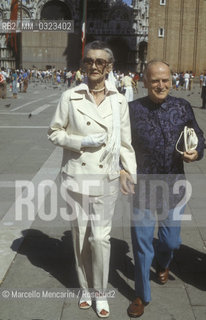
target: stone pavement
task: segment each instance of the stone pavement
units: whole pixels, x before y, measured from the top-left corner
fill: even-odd
[[[61,160],[61,150],[48,142],[46,135],[47,128],[63,88],[54,88],[48,85],[35,85],[31,84],[26,95],[20,94],[16,102],[9,98],[0,101],[0,146],[1,150],[0,167],[0,194],[1,198],[0,223],[0,252],[1,256],[0,265],[0,320],[30,320],[34,319],[49,320],[62,320],[97,319],[94,308],[84,311],[80,310],[77,305],[78,284],[75,269],[70,226],[68,222],[61,218],[59,210],[65,208],[64,198],[58,193],[59,179],[58,170]],[[180,248],[175,254],[174,260],[171,265],[170,279],[166,285],[162,286],[157,283],[155,277],[155,270],[152,266],[151,273],[152,301],[146,308],[145,312],[141,319],[148,320],[201,320],[206,319],[206,212],[205,208],[206,172],[206,156],[203,160],[190,164],[185,165],[188,178],[192,186],[192,195],[187,205],[185,214],[189,219],[182,222],[182,244]],[[131,208],[131,198],[120,194],[118,199],[114,218],[111,242],[111,259],[109,283],[111,319],[129,319],[126,312],[129,302],[134,296],[134,267],[129,225]],[[178,91],[172,91],[172,95],[184,97],[191,102],[199,125],[206,133],[206,111],[200,109],[201,103],[199,85],[195,84],[192,92]],[[25,198],[30,196],[30,209],[17,200],[21,194],[21,190]],[[139,92],[135,97],[146,95],[146,91],[140,82]],[[30,180],[35,187],[34,194],[28,186]],[[23,210],[23,219],[21,219],[18,204]],[[45,188],[41,183],[44,179],[49,187]],[[30,219],[27,219],[29,209],[31,214]],[[27,118],[31,112],[33,117]],[[20,217],[18,222],[16,214]],[[20,192],[15,194],[15,189]]]

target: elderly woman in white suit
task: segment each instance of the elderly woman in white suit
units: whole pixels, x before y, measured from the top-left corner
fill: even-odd
[[[90,288],[94,289],[96,304],[96,311],[99,317],[108,317],[110,312],[105,292],[107,288],[109,270],[110,248],[110,234],[115,204],[119,191],[120,161],[131,183],[129,187],[123,182],[121,188],[133,192],[133,185],[136,175],[136,164],[134,151],[131,145],[131,138],[128,105],[124,96],[119,93],[112,81],[106,80],[111,72],[114,60],[112,51],[103,43],[99,41],[95,41],[86,45],[83,60],[83,67],[87,74],[88,83],[79,85],[63,93],[49,128],[48,137],[54,144],[63,148],[63,157],[61,170],[64,184],[66,186],[71,217],[71,225],[77,272],[82,295],[79,300],[79,308],[84,309],[91,307],[92,301]]]

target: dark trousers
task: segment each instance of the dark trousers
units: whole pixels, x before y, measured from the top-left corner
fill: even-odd
[[[206,86],[202,86],[201,99],[202,97],[202,108],[205,109],[206,109]]]
[[[0,84],[0,98],[4,98],[2,99],[6,98],[7,94],[7,84],[5,80],[4,82]]]

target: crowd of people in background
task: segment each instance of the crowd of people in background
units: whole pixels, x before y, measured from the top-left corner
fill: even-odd
[[[36,68],[16,70],[6,70],[3,66],[0,70],[0,98],[6,98],[7,94],[7,85],[9,85],[13,95],[13,98],[17,98],[18,93],[22,92],[26,94],[29,82],[36,81],[43,83],[48,83],[59,86],[60,84],[64,84],[69,88],[83,83],[87,83],[87,74],[80,68],[77,70],[69,70],[65,68],[62,70],[53,68],[49,69],[38,69]],[[116,86],[119,92],[125,95],[127,102],[134,101],[134,92],[138,93],[138,84],[142,79],[143,74],[138,72],[134,73],[129,71],[125,72],[117,71],[113,71],[116,82]],[[184,72],[173,72],[172,77],[172,86],[174,90],[186,90],[190,91],[192,90],[195,77],[194,71],[188,71]],[[199,75],[199,81],[201,92],[202,104],[202,108],[206,109],[206,70]]]
[[[1,87],[0,96],[2,98],[6,98],[7,85],[9,85],[14,97],[16,99],[19,92],[27,92],[28,84],[30,82],[37,81],[41,83],[50,83],[54,85],[59,85],[63,83],[69,88],[69,87],[78,85],[82,83],[87,83],[87,76],[85,72],[80,68],[77,70],[68,70],[65,68],[64,70],[48,69],[38,69],[36,68],[16,70],[12,69],[13,70],[5,69],[3,66],[0,71],[0,77],[2,77],[2,81],[0,82]],[[124,73],[119,71],[114,71],[114,76],[116,80],[116,85],[120,93],[124,93],[126,97],[128,102],[133,100],[133,89],[138,93],[138,82],[141,78],[143,74],[128,72]]]
[[[172,75],[172,83],[173,89],[179,90],[180,89],[188,90],[192,90],[193,86],[193,82],[195,77],[195,73],[194,75],[193,71],[187,71],[185,72],[179,72],[181,73],[174,72]]]
[[[7,90],[8,84],[13,94],[13,98],[17,98],[17,96],[18,92],[22,92],[26,93],[27,91],[31,73],[30,70],[25,69],[19,70],[11,69],[13,70],[6,70],[3,66],[0,71],[0,98],[6,99],[7,95]]]

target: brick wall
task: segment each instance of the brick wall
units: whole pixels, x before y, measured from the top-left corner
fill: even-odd
[[[201,73],[202,71],[206,69],[206,60],[205,56],[206,52],[206,0],[166,0],[164,5],[160,5],[160,0],[150,0],[149,17],[149,26],[148,49],[147,61],[154,58],[160,58],[169,62],[174,71],[182,71],[191,70],[197,74]],[[157,33],[161,27],[163,30],[163,35]]]

